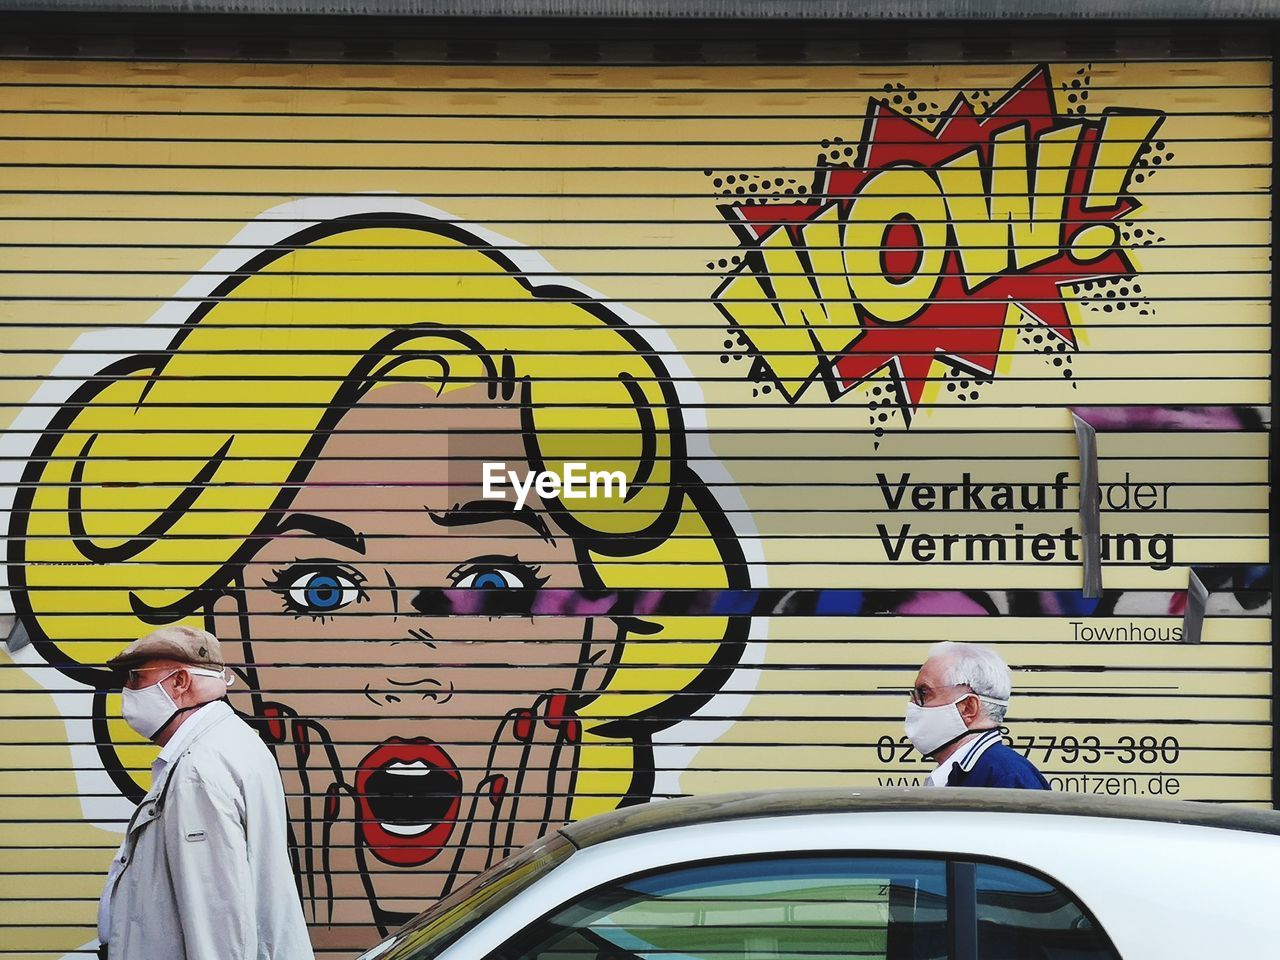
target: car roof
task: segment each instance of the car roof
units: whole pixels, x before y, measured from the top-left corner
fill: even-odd
[[[565,825],[559,832],[579,849],[626,837],[697,824],[722,823],[765,818],[829,814],[911,813],[920,815],[955,812],[1087,817],[1192,825],[1280,836],[1280,812],[1185,801],[1169,801],[1038,791],[999,789],[894,788],[857,790],[810,790],[734,793],[653,801]]]

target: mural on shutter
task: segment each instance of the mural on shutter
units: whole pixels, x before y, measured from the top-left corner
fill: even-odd
[[[103,661],[156,624],[183,622],[214,631],[237,668],[230,700],[274,749],[286,785],[300,887],[318,947],[354,949],[556,824],[657,796],[758,788],[916,784],[930,769],[901,732],[906,691],[934,641],[993,642],[1015,669],[1007,738],[1063,790],[1269,804],[1270,622],[1267,467],[1270,391],[1270,63],[1257,59],[1189,62],[607,67],[6,61],[4,332],[0,500],[6,516],[3,783],[7,948],[55,957],[92,944],[100,881],[156,751],[125,726]],[[1102,591],[1082,590],[1086,534],[1074,416],[1097,432]],[[1182,625],[1192,574],[1209,590],[1200,637]]]

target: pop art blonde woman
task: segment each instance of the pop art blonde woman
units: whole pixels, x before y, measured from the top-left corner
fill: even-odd
[[[198,305],[165,350],[116,362],[82,387],[57,413],[36,448],[12,514],[9,571],[20,616],[47,661],[97,688],[95,714],[103,760],[121,791],[136,799],[144,789],[152,752],[126,728],[102,662],[158,623],[188,623],[210,629],[243,664],[234,706],[254,718],[275,752],[286,783],[300,889],[318,945],[360,946],[512,850],[565,821],[648,797],[654,780],[650,736],[695,710],[721,685],[742,651],[743,618],[628,614],[616,599],[632,589],[745,587],[743,556],[719,506],[686,461],[682,420],[670,376],[639,334],[582,292],[526,278],[501,252],[454,226],[422,216],[383,214],[342,218],[310,227],[258,256]],[[503,463],[508,471],[564,473],[568,462],[624,475],[626,492],[600,487],[580,500],[531,493],[525,504],[482,497],[484,463]]]

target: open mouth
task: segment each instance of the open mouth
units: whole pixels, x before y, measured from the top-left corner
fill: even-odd
[[[455,827],[461,802],[462,782],[455,765],[442,749],[426,738],[405,739],[391,738],[371,751],[361,762],[355,778],[355,791],[360,807],[359,829],[363,843],[379,860],[398,866],[417,866],[427,863],[441,852]]]

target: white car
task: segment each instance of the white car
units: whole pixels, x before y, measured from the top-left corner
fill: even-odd
[[[1195,804],[1009,790],[910,789],[739,794],[654,802],[569,824],[471,881],[368,952],[360,960],[834,960],[841,957],[904,960],[1216,960],[1280,956],[1280,813]]]

